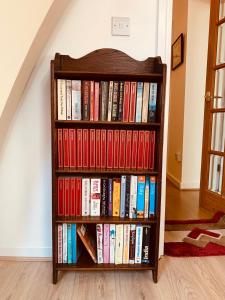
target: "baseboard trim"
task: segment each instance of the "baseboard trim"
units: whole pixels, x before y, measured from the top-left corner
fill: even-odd
[[[52,258],[50,257],[27,257],[11,256],[0,256],[0,261],[12,261],[29,262],[51,262],[52,260]]]
[[[167,179],[176,187],[180,190],[185,191],[198,191],[200,190],[200,186],[199,182],[182,182],[170,173],[167,172]]]
[[[176,177],[171,174],[167,172],[167,178],[173,185],[179,189],[180,189],[181,185],[181,184],[180,180],[176,178]]]

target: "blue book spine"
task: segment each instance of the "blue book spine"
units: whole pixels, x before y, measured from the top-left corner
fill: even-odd
[[[144,214],[145,200],[145,176],[138,176],[137,189],[137,218],[144,218]]]
[[[76,224],[72,224],[71,231],[72,247],[72,263],[77,263],[77,241],[76,228]]]
[[[150,85],[149,102],[149,114],[148,112],[149,116],[148,117],[149,121],[153,121],[153,123],[156,119],[156,109],[157,93],[157,83],[151,83]]]
[[[150,179],[150,192],[149,203],[150,201],[149,206],[149,217],[155,215],[155,196],[156,184],[156,180],[154,176],[151,176]]]
[[[67,256],[68,264],[71,264],[72,262],[72,238],[71,233],[72,235],[71,228],[71,224],[68,224],[67,227],[67,252],[68,258]]]
[[[126,188],[126,176],[121,176],[121,188],[120,203],[120,217],[123,218],[125,217],[125,204]]]
[[[112,193],[113,181],[114,180],[110,179],[108,181],[108,216],[112,216]]]
[[[138,82],[137,85],[137,89],[136,106],[136,122],[141,122],[142,118],[142,106],[143,90],[143,82]]]

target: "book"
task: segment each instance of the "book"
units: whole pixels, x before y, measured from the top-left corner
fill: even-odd
[[[115,252],[115,264],[122,264],[123,262],[123,224],[116,224],[116,235]]]
[[[133,175],[131,175],[130,186],[130,201],[129,214],[129,218],[136,218],[137,216],[136,204],[137,202],[137,176]]]
[[[107,144],[106,140],[107,140],[106,134],[106,130],[105,129],[101,129],[101,168],[104,169],[106,168],[106,162],[107,148]]]
[[[144,218],[148,218],[149,214],[149,199],[150,187],[150,183],[148,175],[147,177],[146,175],[145,191],[145,198],[144,213]]]
[[[110,224],[104,224],[104,231],[103,240],[104,238],[103,247],[103,257],[104,255],[103,259],[104,263],[109,263],[110,261]]]
[[[101,131],[100,129],[96,129],[96,143],[95,141],[96,149],[96,158],[95,156],[96,164],[96,168],[99,169],[101,168]]]
[[[65,223],[63,223],[62,227],[63,225],[63,263],[67,263],[67,224]]]
[[[155,122],[156,120],[156,110],[157,94],[157,83],[150,83],[150,87],[149,100],[149,108],[148,117],[150,122]]]
[[[124,176],[121,176],[121,186],[120,201],[120,217],[123,218],[125,217],[125,205],[126,189],[126,176],[122,175]]]
[[[77,263],[77,258],[78,260],[79,253],[77,245],[77,238],[76,229],[76,225],[74,222],[71,226],[71,236],[72,242],[71,240],[72,248],[72,262],[73,264]]]
[[[100,216],[100,209],[101,187],[101,179],[95,178],[91,178],[91,192],[90,209],[90,215],[93,216]]]
[[[138,176],[137,183],[137,218],[144,218],[145,199],[145,176]]]
[[[125,217],[129,218],[127,217],[129,217],[130,201],[130,181],[131,177],[132,176],[128,175],[126,177],[126,185],[125,200]]]
[[[132,140],[132,147],[131,162],[131,167],[132,169],[136,169],[137,167],[137,157],[138,141],[138,131],[136,130],[133,131]]]
[[[68,168],[70,166],[69,155],[69,134],[68,129],[64,128],[63,129],[63,160],[64,168]]]
[[[129,118],[129,122],[133,122],[135,121],[136,105],[136,94],[137,86],[137,82],[131,82],[130,97],[130,101]]]
[[[142,241],[143,233],[143,229],[142,225],[137,225],[136,228],[136,234],[135,251],[135,264],[140,264],[142,260]]]
[[[119,83],[118,81],[114,81],[113,88],[113,96],[112,100],[113,98],[112,105],[112,115],[111,120],[113,121],[117,121],[118,119],[118,106],[119,90]]]
[[[149,225],[143,225],[143,230],[142,247],[142,263],[146,263],[146,264],[150,263],[150,232],[151,226]]]
[[[67,224],[67,263],[70,264],[72,263],[72,239],[71,224]]]
[[[155,131],[150,131],[150,154],[149,165],[149,169],[154,169],[155,152]]]
[[[57,97],[58,107],[57,105],[58,111],[58,120],[66,120],[66,113],[67,115],[66,106],[66,80],[62,79],[57,79]]]
[[[88,169],[89,167],[89,155],[90,157],[89,148],[90,150],[89,143],[89,129],[84,129],[82,130],[83,134],[83,167],[84,169]]]
[[[120,134],[119,130],[114,130],[114,135],[113,139],[114,143],[113,148],[113,165],[114,169],[117,169],[119,166],[119,148],[120,138]]]
[[[109,88],[108,103],[108,113],[107,120],[110,121],[111,121],[112,115],[112,109],[113,93],[113,81],[110,81],[109,84]]]
[[[82,119],[85,120],[89,120],[90,118],[90,81],[86,80],[83,80],[82,83],[81,93],[82,99],[81,98],[82,106]]]
[[[82,214],[82,179],[81,177],[77,177],[76,180],[76,187],[75,191],[76,203],[76,216],[81,216]]]
[[[125,159],[125,169],[130,169],[131,167],[131,163],[132,147],[132,130],[127,130],[126,138],[126,142]]]
[[[113,130],[109,129],[107,131],[107,167],[108,169],[112,169],[113,167]]]
[[[128,264],[129,262],[129,254],[130,238],[130,224],[124,224],[124,233],[123,250],[123,264]]]
[[[71,216],[75,216],[76,214],[76,179],[73,177],[71,177],[70,180],[70,198],[71,196],[70,201],[70,210],[69,215]]]
[[[113,181],[110,177],[108,180],[108,216],[112,216],[113,199],[112,195],[113,191]]]
[[[57,191],[58,189],[57,198],[57,203],[58,201],[57,210],[57,215],[60,216],[64,216],[65,211],[64,210],[64,196],[65,198],[64,193],[65,193],[64,184],[64,178],[60,177],[57,180]]]
[[[155,214],[155,200],[156,180],[155,176],[150,176],[150,188],[149,205],[149,217],[154,216]]]
[[[136,237],[136,225],[134,224],[130,224],[130,237],[129,254],[129,264],[134,264],[135,260],[135,253]]]
[[[77,159],[76,152],[77,149],[76,144],[76,129],[69,129],[69,164],[70,168],[75,168],[76,166],[76,157]]]
[[[90,178],[82,178],[82,216],[89,216],[90,214],[90,205],[89,207],[90,201]]]
[[[101,181],[101,216],[107,216],[108,212],[108,179],[106,178],[102,178]]]
[[[69,177],[65,177],[64,180],[64,214],[65,216],[69,216],[70,212],[70,193],[71,189],[70,188],[70,179]]]
[[[148,110],[149,94],[149,90],[150,86],[149,82],[144,82],[143,87],[143,95],[142,112],[142,121],[143,123],[147,123],[148,121]]]
[[[129,118],[130,101],[130,83],[129,81],[125,81],[124,84],[124,93],[123,110],[123,122],[128,122]]]
[[[101,96],[100,101],[101,99],[100,106],[100,120],[102,121],[106,121],[108,116],[108,93],[109,83],[106,81],[101,81]]]
[[[120,178],[114,178],[113,181],[113,206],[112,204],[113,214],[111,215],[115,216],[119,216],[120,214]]]
[[[63,261],[63,231],[62,226],[60,223],[58,226],[58,262],[60,265]]]
[[[77,233],[79,236],[82,242],[92,259],[94,263],[97,263],[96,243],[94,238],[89,231],[87,225],[85,224],[77,224]]]
[[[94,87],[94,81],[90,81],[90,121],[94,121],[94,108],[95,102]]]
[[[116,233],[116,229],[115,224],[110,224],[110,230],[109,234],[110,238],[110,242],[108,243],[110,243],[109,260],[110,263],[113,264],[115,263],[115,245]]]
[[[77,166],[78,168],[82,168],[83,166],[83,138],[82,129],[78,128],[77,131]]]
[[[81,80],[72,80],[72,120],[81,120]]]
[[[97,260],[98,264],[100,264],[104,262],[103,253],[103,224],[96,224],[96,230],[97,246]]]
[[[120,169],[124,169],[125,167],[125,159],[126,143],[126,130],[120,130],[120,137],[119,154],[119,167]]]
[[[96,164],[96,134],[95,129],[90,129],[90,160],[89,164],[90,168],[95,168]]]
[[[59,168],[63,168],[64,164],[63,155],[63,130],[61,129],[57,129],[57,133],[58,149],[58,153],[57,151],[58,157],[58,166]]]
[[[72,81],[70,80],[66,80],[66,102],[67,100],[66,106],[67,114],[66,118],[67,120],[71,120],[72,118],[72,106],[71,108],[72,102]]]
[[[120,81],[119,86],[119,90],[118,105],[118,121],[122,121],[123,119],[123,109],[124,93],[124,82],[122,81]]]
[[[142,104],[143,88],[143,82],[138,82],[137,84],[137,88],[136,105],[136,114],[135,121],[137,122],[141,122],[142,120]]]
[[[143,154],[144,152],[143,162],[143,166],[144,170],[146,170],[150,169],[149,163],[151,154],[150,147],[150,131],[144,131],[144,147]]]
[[[146,133],[142,130],[139,131],[138,144],[137,161],[137,168],[138,170],[142,170],[144,167],[144,133]]]
[[[98,121],[99,119],[99,82],[94,82],[94,121]]]

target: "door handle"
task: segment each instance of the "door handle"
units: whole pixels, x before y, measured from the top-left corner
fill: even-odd
[[[205,100],[206,102],[210,102],[213,98],[211,95],[210,91],[207,91],[205,95]]]

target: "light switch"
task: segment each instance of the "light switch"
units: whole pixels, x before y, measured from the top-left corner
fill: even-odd
[[[112,35],[117,36],[129,36],[130,34],[130,18],[126,17],[112,17]]]

